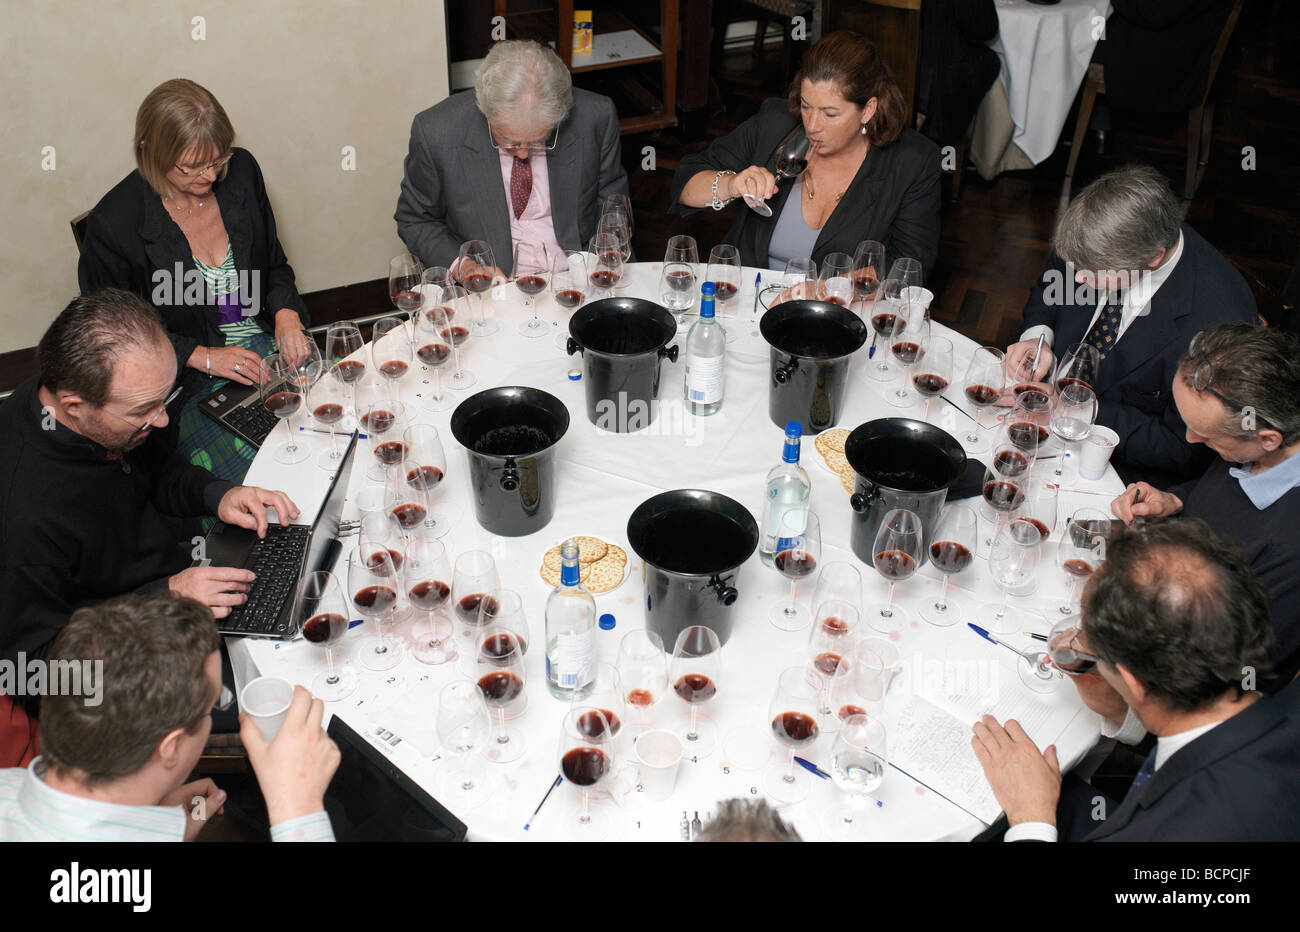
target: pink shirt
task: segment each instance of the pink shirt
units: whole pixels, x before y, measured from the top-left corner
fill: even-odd
[[[555,235],[551,211],[547,158],[543,155],[536,155],[530,158],[533,179],[530,197],[523,213],[519,218],[515,218],[510,195],[510,183],[515,157],[506,151],[500,151],[499,156],[509,219],[512,243],[527,242],[539,242],[545,245],[548,261],[553,263],[556,258],[564,255]],[[498,257],[498,265],[503,268],[513,265],[513,257]]]

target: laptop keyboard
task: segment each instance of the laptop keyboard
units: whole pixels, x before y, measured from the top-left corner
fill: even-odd
[[[222,421],[259,447],[265,442],[266,438],[280,420],[260,404],[254,403],[236,407],[222,415]]]
[[[289,634],[288,627],[279,620],[285,603],[292,596],[300,574],[311,531],[310,527],[298,525],[284,526],[273,524],[268,526],[266,537],[257,541],[251,548],[244,568],[252,570],[256,575],[244,604],[233,609],[230,615],[218,622],[220,631],[245,635],[282,637]]]

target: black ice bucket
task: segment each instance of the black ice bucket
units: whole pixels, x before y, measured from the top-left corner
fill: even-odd
[[[851,530],[851,546],[856,556],[869,566],[873,564],[874,540],[884,517],[892,510],[902,508],[916,513],[921,520],[924,548],[920,563],[924,564],[949,488],[964,476],[967,455],[958,441],[942,429],[921,421],[904,418],[886,418],[865,423],[853,430],[845,441],[845,457],[856,474],[855,490],[849,501],[854,512]]]
[[[651,301],[635,298],[615,297],[596,301],[576,311],[569,321],[568,354],[582,353],[588,419],[599,428],[617,432],[629,432],[644,428],[653,421],[657,409],[661,357],[676,362],[678,347],[665,348],[677,333],[676,321],[671,313]]]
[[[764,314],[760,321],[760,332],[770,347],[769,417],[782,429],[791,420],[800,422],[806,435],[818,433],[835,425],[840,414],[847,386],[850,358],[867,340],[867,328],[855,313],[835,304],[810,300],[796,300],[776,305]]]
[[[634,552],[642,559],[647,628],[659,634],[670,653],[680,631],[699,624],[711,628],[723,644],[728,640],[733,624],[740,566],[752,555],[758,544],[758,526],[749,511],[735,500],[715,492],[699,490],[673,490],[648,498],[632,513],[627,526],[628,541]]]
[[[476,517],[480,525],[489,532],[503,536],[523,536],[544,528],[554,514],[555,447],[569,427],[569,413],[560,400],[541,390],[524,387],[499,387],[480,392],[463,401],[453,412],[450,423],[453,436],[467,450]]]

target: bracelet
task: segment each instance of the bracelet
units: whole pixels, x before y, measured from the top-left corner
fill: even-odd
[[[722,210],[735,199],[721,200],[718,195],[718,183],[724,175],[735,175],[735,171],[725,170],[721,170],[716,173],[711,186],[712,198],[710,205],[714,210]]]
[[[210,361],[210,348],[205,347],[207,375],[210,380],[212,377]]]

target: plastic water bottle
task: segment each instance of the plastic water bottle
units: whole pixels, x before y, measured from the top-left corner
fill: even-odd
[[[580,576],[579,549],[576,541],[570,539],[563,543],[561,549],[561,581],[548,598],[545,609],[546,669],[548,688],[553,695],[565,701],[586,695],[594,683],[596,672],[596,606],[593,596],[581,585]]]
[[[716,289],[714,282],[705,282],[702,287],[700,318],[691,328],[687,337],[684,392],[688,410],[692,415],[703,416],[715,414],[722,406],[725,377],[724,369],[725,335],[715,319],[714,300]]]
[[[763,522],[759,551],[761,560],[769,566],[773,565],[778,535],[783,517],[788,509],[806,507],[810,498],[811,486],[808,475],[799,463],[802,428],[799,421],[787,422],[782,461],[767,473],[765,492],[765,506],[762,511]]]

